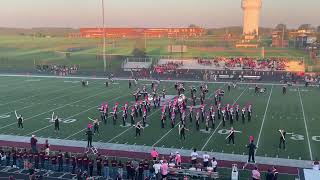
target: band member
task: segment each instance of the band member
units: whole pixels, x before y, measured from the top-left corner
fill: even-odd
[[[250,103],[247,110],[248,110],[248,122],[252,121],[251,120],[252,110],[252,106]]]
[[[226,114],[225,109],[224,107],[221,112],[223,113],[221,113],[222,119],[223,127],[225,127],[226,118]]]
[[[131,90],[132,83],[130,79],[128,83],[129,83],[129,87]]]
[[[125,108],[123,109],[122,118],[123,122],[123,126],[126,126],[127,117]]]
[[[283,94],[286,94],[286,85],[283,85],[282,90]]]
[[[161,116],[161,128],[164,128],[166,117],[165,113],[162,113]]]
[[[189,119],[191,123],[193,119],[193,106],[190,106],[189,111]]]
[[[54,127],[55,131],[59,131],[60,129],[60,121],[57,115],[54,120],[54,125],[55,129]]]
[[[93,121],[93,126],[94,132],[92,133],[96,133],[96,131],[99,135],[99,120],[97,119],[93,119],[89,118],[89,120]]]
[[[219,121],[221,118],[221,103],[218,103],[217,112]]]
[[[215,93],[214,98],[215,106],[217,106],[218,102],[218,95],[219,94]]]
[[[197,110],[196,117],[196,130],[198,130],[199,132],[200,126],[200,114],[199,110]]]
[[[109,82],[110,81],[106,80],[105,85],[107,88],[109,86]]]
[[[146,121],[147,115],[147,111],[148,110],[144,109],[142,120],[143,124],[143,127],[146,127]]]
[[[132,107],[130,116],[131,118],[131,125],[132,127],[135,123],[135,118],[134,120],[135,116],[135,109],[136,108]]]
[[[166,89],[164,88],[163,87],[162,94],[163,99],[165,99],[166,93]]]
[[[135,125],[136,131],[136,135],[134,136],[138,137],[136,136],[141,136],[141,129],[143,128],[140,123],[141,122],[137,122],[136,127]]]
[[[103,103],[99,109],[98,109],[100,113],[100,115],[101,121],[105,121],[104,108],[105,110],[105,108]]]
[[[22,128],[23,130],[23,120],[24,122],[22,115],[21,114],[19,115],[18,116],[16,110],[15,113],[18,125],[18,128]]]
[[[228,139],[228,144],[230,144],[231,140],[233,144],[235,144],[234,141],[235,137],[235,133],[241,133],[241,131],[236,131],[232,126],[231,129],[230,128],[229,133],[227,137],[225,138]]]
[[[203,103],[201,106],[201,116],[202,122],[204,122],[205,116],[205,107]]]
[[[209,127],[210,115],[207,115],[206,117],[205,126],[205,130],[208,132],[209,131]]]
[[[255,87],[255,94],[258,94],[259,90],[259,88],[257,84]]]
[[[229,93],[231,89],[231,83],[228,83],[228,88],[227,86]]]
[[[242,113],[241,111],[242,115],[241,113],[242,117],[242,121],[244,125],[245,121],[245,110],[246,110],[244,106],[242,109]]]
[[[180,139],[181,141],[182,139],[185,140],[185,131],[189,131],[190,130],[186,128],[185,125],[186,124],[181,124],[183,125],[179,125],[179,129]]]
[[[216,110],[212,109],[210,119],[212,127],[213,130],[215,127],[215,111]]]
[[[237,103],[236,108],[236,121],[240,120],[239,119],[239,105]]]
[[[283,148],[285,151],[286,147],[286,135],[289,134],[294,134],[292,133],[287,133],[284,129],[280,129],[278,130],[280,134],[280,136],[279,149],[281,149],[283,145]]]
[[[229,116],[230,124],[233,125],[234,114],[233,110],[234,112],[233,107],[230,107],[229,114]]]
[[[171,114],[171,128],[174,128],[175,124],[175,111],[173,110]]]

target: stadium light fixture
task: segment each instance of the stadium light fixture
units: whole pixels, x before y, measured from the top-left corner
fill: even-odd
[[[104,72],[106,72],[106,37],[105,33],[106,35],[105,30],[105,17],[104,4],[104,0],[101,0],[102,6],[102,20],[103,36],[103,54],[104,68]]]

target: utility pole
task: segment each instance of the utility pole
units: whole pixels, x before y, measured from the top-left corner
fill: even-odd
[[[102,0],[102,19],[103,23],[102,21],[103,27],[103,54],[104,68],[104,72],[106,72],[106,37],[105,33],[106,35],[105,30],[105,19],[104,4],[104,0]]]

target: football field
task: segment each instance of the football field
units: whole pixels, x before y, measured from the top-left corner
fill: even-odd
[[[119,118],[116,125],[112,125],[111,114],[107,124],[100,123],[100,134],[94,135],[94,142],[102,142],[132,145],[139,145],[190,150],[194,148],[204,151],[245,155],[249,152],[245,146],[249,140],[249,136],[254,136],[257,147],[257,156],[307,160],[316,159],[320,154],[320,114],[319,110],[320,104],[320,89],[316,87],[306,87],[298,86],[288,87],[286,95],[282,94],[282,86],[269,84],[261,85],[266,88],[266,92],[258,95],[254,93],[255,84],[242,84],[228,92],[225,83],[209,83],[209,92],[205,103],[207,110],[214,103],[213,98],[215,90],[220,88],[225,90],[225,94],[222,100],[222,104],[238,104],[242,107],[250,103],[254,109],[251,121],[243,124],[241,120],[234,122],[233,127],[242,133],[236,133],[235,140],[235,145],[228,145],[226,137],[231,126],[228,121],[223,128],[221,120],[217,120],[215,127],[206,132],[204,123],[200,123],[200,131],[196,130],[195,122],[190,123],[187,117],[187,124],[186,141],[181,141],[178,134],[178,121],[173,129],[167,119],[164,130],[160,126],[161,109],[152,109],[147,118],[148,125],[142,132],[142,136],[135,139],[135,128],[131,126],[122,127],[122,112],[118,113]],[[137,87],[128,88],[128,82],[118,80],[106,88],[104,79],[90,79],[88,87],[81,87],[81,79],[65,78],[19,77],[10,77],[0,76],[0,133],[8,135],[27,136],[35,135],[39,137],[69,140],[86,140],[85,131],[89,121],[88,117],[99,118],[98,107],[104,102],[109,102],[109,112],[117,101],[121,107],[127,102],[131,105],[135,99],[132,95],[133,90],[146,84],[150,91],[151,82],[145,81],[140,81]],[[172,82],[160,82],[159,92],[166,86],[168,97],[174,97],[177,93]],[[286,137],[286,150],[278,150],[280,135],[278,129],[284,129],[289,133]],[[60,129],[59,133],[54,131],[54,125],[50,120],[53,112],[61,118]],[[18,129],[14,111],[24,116],[24,129]],[[190,98],[189,85],[199,87],[200,82],[186,82],[185,86],[187,90],[185,95]],[[141,121],[140,117],[135,121]]]

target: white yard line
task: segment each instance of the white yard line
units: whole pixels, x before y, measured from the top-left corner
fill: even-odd
[[[30,77],[45,78],[64,79],[81,79],[100,80],[106,80],[106,78],[105,77],[101,77],[77,76],[71,76],[67,77],[59,76],[55,76],[37,75],[25,75],[7,74],[0,74],[0,77]],[[230,82],[221,82],[223,81],[215,82],[199,81],[181,80],[161,80],[161,82],[180,82],[182,81],[186,83],[201,83],[201,82],[209,84],[225,84]],[[267,85],[282,86],[286,84],[276,83],[258,83],[260,82],[252,83],[240,82],[236,84],[243,85]],[[124,81],[133,80],[135,79],[127,78],[114,78],[114,80]],[[147,81],[152,82],[155,80],[153,79],[141,79],[141,81]],[[293,86],[303,87],[305,85],[301,84],[293,84]]]
[[[79,100],[75,101],[71,103],[66,104],[62,106],[60,106],[58,107],[44,112],[33,116],[25,119],[23,120],[26,121],[35,117],[38,117],[39,116],[55,110],[60,109],[69,105],[80,102],[87,99],[94,97],[100,94],[106,93],[106,91],[102,91],[102,92],[97,93],[91,96],[86,97]],[[0,130],[13,125],[18,124],[15,122],[1,127],[0,126]]]
[[[175,125],[174,128],[172,128],[159,139],[151,146],[153,147],[158,144],[158,143],[162,141],[163,137],[164,138],[174,129],[181,123],[181,121]],[[213,95],[215,94],[213,92],[209,97],[208,95],[208,99]],[[222,86],[218,87],[220,88],[224,87]],[[191,113],[187,113],[189,114],[185,117],[189,117],[187,116]]]
[[[128,128],[116,136],[106,142],[109,143],[113,141],[113,140],[119,137],[134,127],[132,126]],[[162,109],[160,108],[150,114],[148,117],[151,117],[152,115]],[[139,121],[140,122],[143,120]]]
[[[2,106],[13,103],[14,102],[18,102],[29,98],[36,97],[36,96],[50,94],[56,92],[62,91],[76,87],[77,86],[71,86],[73,87],[62,88],[64,89],[59,89],[52,91],[51,90],[48,94],[47,90],[45,93],[38,94],[40,93],[34,94],[36,95],[29,96],[22,98],[17,99],[6,103],[5,104],[1,104],[0,106]],[[37,89],[41,91],[42,89],[43,91],[42,87],[41,89]],[[45,87],[44,90],[46,89]]]
[[[85,110],[73,115],[66,118],[67,119],[72,118],[79,115],[84,113],[90,110],[95,108],[99,108],[99,106],[95,105],[97,106],[93,106]],[[31,135],[42,130],[52,126],[55,124],[51,124],[49,125],[48,125],[42,128],[27,134],[26,136]],[[109,101],[113,101],[126,96],[128,95],[122,95],[124,96],[120,96],[112,99]]]
[[[257,140],[257,147],[259,147],[260,140],[262,131],[264,126],[264,124],[266,117],[268,109],[270,102],[270,101],[272,94],[273,90],[273,86],[272,85],[271,89],[267,103],[265,111],[262,122],[259,133]],[[256,153],[258,149],[256,149],[255,152]]]
[[[214,131],[211,135],[207,140],[206,142],[201,149],[202,152],[204,149],[210,141],[213,136],[219,128],[221,126],[222,122],[221,120],[220,122],[217,127],[216,127]],[[243,94],[248,88],[247,86],[238,97],[235,101],[234,99],[234,102],[232,106],[238,101]]]
[[[306,121],[305,113],[304,108],[303,102],[301,96],[300,90],[298,87],[298,91],[301,105],[303,116],[305,128],[306,132],[308,145],[309,149],[310,156],[310,160],[313,160],[313,155],[310,142],[308,128]]]

